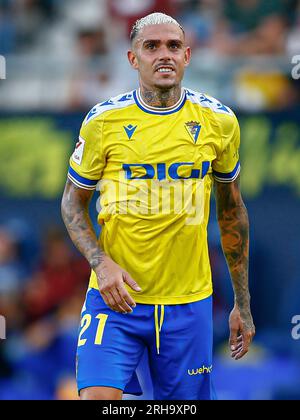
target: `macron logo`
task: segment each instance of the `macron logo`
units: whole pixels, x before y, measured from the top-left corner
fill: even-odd
[[[124,129],[127,135],[129,140],[131,139],[137,127],[138,126],[132,126],[131,124],[126,127],[124,125]]]

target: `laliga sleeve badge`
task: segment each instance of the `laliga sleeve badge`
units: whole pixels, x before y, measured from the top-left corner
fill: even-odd
[[[80,137],[77,143],[76,144],[75,149],[72,156],[72,159],[76,164],[81,165],[85,144],[85,140]]]

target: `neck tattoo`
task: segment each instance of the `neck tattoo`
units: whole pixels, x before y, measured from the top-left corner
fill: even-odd
[[[179,100],[181,96],[181,87],[179,86],[168,90],[148,90],[141,87],[141,95],[143,99],[146,104],[153,107],[164,108],[170,107],[176,104]]]

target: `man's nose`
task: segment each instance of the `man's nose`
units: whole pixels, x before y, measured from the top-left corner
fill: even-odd
[[[167,46],[163,45],[159,50],[159,59],[162,61],[167,61],[171,60],[171,56],[169,48]]]

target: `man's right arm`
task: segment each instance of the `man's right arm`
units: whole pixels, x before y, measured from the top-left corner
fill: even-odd
[[[74,244],[77,248],[87,260],[91,268],[96,274],[100,292],[106,304],[115,311],[125,313],[132,312],[131,306],[135,307],[135,302],[125,288],[124,282],[128,284],[134,291],[141,291],[136,282],[131,278],[129,274],[104,253],[99,244],[89,215],[89,204],[94,191],[84,189],[78,187],[69,180],[67,181],[62,199],[61,207],[62,215],[65,225]]]
[[[69,180],[67,180],[62,200],[61,206],[62,216],[70,237],[77,248],[87,260],[91,268],[94,270],[102,263],[105,256],[104,251],[100,249],[88,212],[89,204],[93,194],[94,190],[88,190],[78,187]]]

